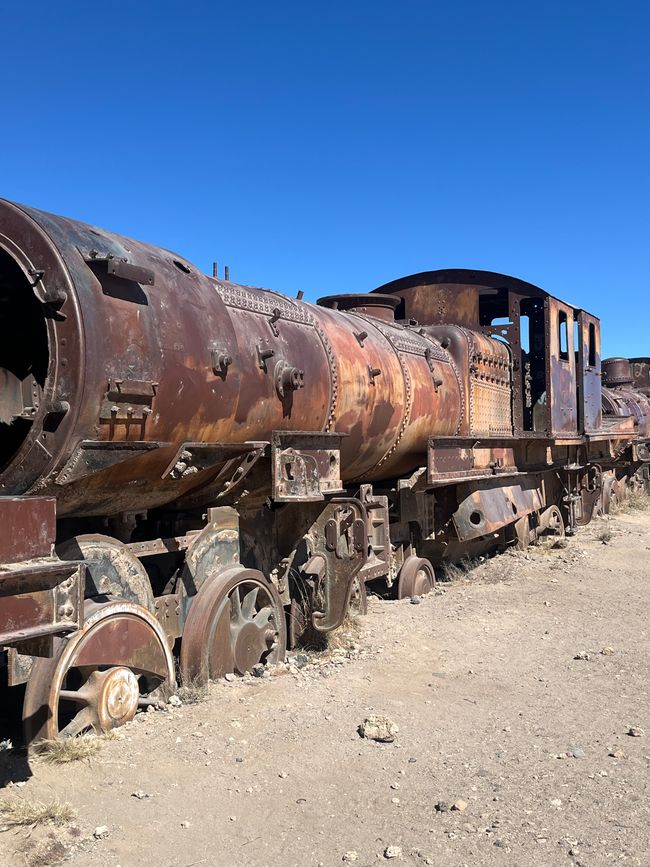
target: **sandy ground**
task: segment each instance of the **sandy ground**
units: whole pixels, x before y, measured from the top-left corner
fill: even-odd
[[[57,767],[3,753],[5,778],[13,779],[0,796],[25,802],[60,800],[72,806],[76,814],[68,825],[12,829],[0,833],[1,865],[100,865],[186,867],[201,865],[321,865],[381,863],[397,846],[394,863],[446,865],[650,865],[649,779],[650,737],[648,606],[650,595],[650,513],[634,513],[594,523],[562,548],[496,557],[417,604],[372,600],[348,651],[325,654],[305,668],[267,678],[212,684],[205,702],[140,715],[89,760]],[[394,742],[382,744],[361,738],[356,727],[371,714],[387,715],[400,729]],[[600,540],[604,527],[613,533],[607,544]],[[108,828],[98,840],[92,835],[98,825]],[[628,734],[630,728],[645,730],[637,737]],[[444,809],[465,801],[464,810]]]

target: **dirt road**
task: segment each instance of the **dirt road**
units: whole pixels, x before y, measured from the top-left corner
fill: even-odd
[[[0,835],[0,864],[33,866],[65,862],[77,867],[239,865],[377,865],[395,853],[393,863],[447,865],[650,865],[649,798],[650,733],[648,604],[650,597],[650,515],[647,511],[596,522],[563,547],[495,558],[418,603],[372,601],[349,650],[322,655],[305,667],[267,678],[212,684],[205,702],[140,715],[89,760],[63,766],[32,762],[32,778],[11,753],[3,754],[15,781],[0,794],[11,802],[67,801],[76,813],[68,825],[10,829]],[[356,729],[365,717],[384,714],[400,728],[394,743],[362,739]]]

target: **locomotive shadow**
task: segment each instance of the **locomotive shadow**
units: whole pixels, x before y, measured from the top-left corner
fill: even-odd
[[[17,688],[5,692],[5,699],[0,710],[0,742],[10,741],[14,747],[10,749],[0,748],[0,790],[6,788],[8,785],[27,781],[33,774],[30,766],[27,748],[24,742],[22,732],[21,712],[24,688]]]

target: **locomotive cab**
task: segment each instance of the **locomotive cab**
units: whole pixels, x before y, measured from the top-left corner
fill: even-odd
[[[533,284],[506,275],[489,272],[454,269],[421,273],[381,286],[376,292],[399,295],[402,300],[396,314],[405,320],[414,320],[427,327],[436,327],[451,323],[506,344],[510,350],[511,367],[512,435],[517,437],[574,438],[597,431],[601,424],[600,324],[597,318],[583,310],[561,301]]]

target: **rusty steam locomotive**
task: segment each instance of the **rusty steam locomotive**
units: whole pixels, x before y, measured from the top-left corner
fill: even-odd
[[[441,562],[510,545],[525,546],[542,534],[571,532],[632,487],[647,483],[650,454],[650,380],[648,359],[600,361],[600,321],[526,282],[496,273],[460,270],[420,273],[387,284],[368,294],[331,295],[314,304],[202,274],[181,256],[76,222],[3,201],[0,208],[0,653],[5,689],[25,683],[24,722],[27,741],[118,727],[181,679],[205,679],[279,660],[305,637],[337,628],[350,606],[365,607],[366,582],[382,582],[401,597],[429,591]]]

